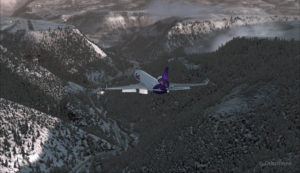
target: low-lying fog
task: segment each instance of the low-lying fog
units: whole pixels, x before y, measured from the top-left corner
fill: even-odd
[[[215,38],[212,41],[211,46],[212,44],[211,51],[215,50],[222,45],[223,45],[234,38],[235,37],[245,37],[252,38],[250,37],[268,38],[276,38],[289,40],[293,39],[296,40],[300,40],[300,23],[298,22],[289,22],[285,23],[269,23],[254,25],[245,26],[233,27],[229,29],[224,32],[217,34]]]

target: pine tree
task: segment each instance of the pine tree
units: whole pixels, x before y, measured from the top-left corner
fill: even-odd
[[[36,141],[34,136],[32,136],[32,143],[36,143],[34,142]]]
[[[16,149],[14,145],[13,150],[13,154],[16,155]]]
[[[37,173],[41,172],[40,168],[37,164],[36,166],[35,168],[35,172],[39,172]]]
[[[13,130],[12,133],[13,133],[13,137],[15,142],[17,141],[17,134],[16,130]]]
[[[10,147],[10,143],[8,142],[7,138],[4,138],[4,148],[7,152],[8,151]]]
[[[52,162],[51,158],[48,157],[47,162],[46,160],[46,165],[49,169],[51,166]]]
[[[24,158],[25,152],[23,146],[21,146],[21,153]]]
[[[30,31],[34,30],[33,24],[32,24],[31,20],[27,20],[27,22],[29,30],[32,30]]]

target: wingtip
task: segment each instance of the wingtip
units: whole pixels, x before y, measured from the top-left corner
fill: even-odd
[[[101,89],[100,89],[95,93],[98,95],[104,95],[105,91]]]
[[[209,79],[205,79],[204,82],[206,85],[211,81]]]

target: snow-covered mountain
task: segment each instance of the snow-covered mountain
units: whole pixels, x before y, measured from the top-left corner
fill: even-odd
[[[244,15],[254,15],[258,16],[265,15],[299,15],[299,3],[295,0],[283,1],[255,0],[246,2],[227,0],[221,2],[214,0],[187,0],[183,1],[163,0],[109,0],[102,1],[92,0],[81,1],[75,0],[61,0],[57,1],[47,0],[41,0],[21,1],[15,0],[10,3],[4,3],[4,6],[14,7],[9,14],[13,14],[14,17],[20,17],[30,19],[37,19],[73,25],[102,47],[110,47],[116,44],[128,32],[128,29],[138,29],[152,24],[157,21],[171,17],[206,19],[210,19]]]
[[[87,65],[95,64],[106,61],[110,61],[106,54],[99,47],[84,36],[79,30],[67,25],[56,25],[34,20],[29,20],[34,30],[28,30],[27,20],[21,19],[7,18],[8,22],[11,19],[17,25],[11,24],[12,26],[3,27],[1,35],[3,42],[7,43],[5,48],[9,51],[28,60],[30,59],[47,68],[56,75],[60,77],[74,74],[80,76],[82,80],[86,79],[85,73],[88,73],[89,68],[83,68]]]
[[[95,44],[88,39],[78,30],[67,26],[47,28],[47,23],[31,20],[34,28],[37,24],[44,26],[34,30],[28,30],[28,26],[18,23],[12,27],[5,27],[1,32],[0,58],[1,68],[1,85],[0,89],[1,99],[1,154],[1,172],[29,172],[42,170],[44,172],[54,171],[60,169],[68,170],[77,165],[76,170],[80,170],[84,167],[94,167],[90,161],[97,156],[115,154],[121,150],[127,150],[130,143],[136,140],[136,135],[123,131],[115,120],[107,116],[107,112],[97,102],[99,98],[95,96],[97,89],[89,89],[85,87],[98,86],[102,82],[111,80],[118,70],[108,56]],[[32,131],[20,132],[23,127]],[[110,150],[113,154],[102,153]],[[20,18],[13,21],[25,21]],[[109,76],[104,73],[111,72]],[[90,129],[98,129],[93,131]]]
[[[297,166],[299,158],[299,117],[299,62],[299,2],[294,0],[284,1],[255,0],[246,1],[189,0],[185,1],[159,0],[84,0],[41,0],[23,1],[15,0],[10,2],[0,1],[7,9],[1,8],[0,35],[0,172],[223,172],[258,172],[275,170],[267,163],[274,162],[284,165],[278,171],[299,172]],[[97,95],[97,91],[106,85],[118,86],[136,82],[132,76],[135,69],[142,69],[154,76],[160,76],[165,66],[169,66],[169,79],[173,82],[197,83],[207,78],[211,81],[208,86],[184,92],[175,92],[164,95],[133,95],[116,92],[108,92],[104,95]]]
[[[186,53],[195,53],[211,51],[215,50],[223,44],[235,37],[241,37],[245,36],[250,37],[282,37],[284,40],[284,35],[276,33],[276,29],[280,27],[280,23],[284,23],[293,22],[297,22],[300,20],[300,16],[231,16],[231,17],[208,20],[196,20],[198,19],[185,20],[178,22],[168,31],[166,44],[165,46],[168,52],[174,51],[175,49],[182,48],[184,49]],[[300,34],[287,38],[290,39],[300,39]],[[229,31],[230,32],[226,35],[219,34],[222,32],[225,33]],[[298,30],[299,26],[295,26],[294,30]],[[245,28],[253,28],[248,30]],[[231,31],[236,33],[230,33]]]
[[[53,168],[68,165],[65,169],[70,169],[89,158],[92,153],[100,153],[112,149],[111,144],[104,140],[96,136],[86,132],[73,125],[65,122],[60,119],[36,110],[2,98],[0,98],[1,136],[0,138],[1,142],[1,164],[0,171],[3,172],[17,172],[15,171],[28,172],[36,171],[49,172]]]
[[[195,54],[214,51],[231,40],[236,37],[253,37],[268,38],[293,39],[300,40],[299,29],[300,16],[275,16],[265,15],[257,16],[239,15],[237,16],[229,16],[218,18],[205,19],[193,18],[183,18],[173,17],[164,19],[146,27],[141,28],[135,32],[129,33],[125,36],[116,44],[107,50],[116,53],[122,50],[122,56],[132,57],[139,61],[147,61],[165,54]]]

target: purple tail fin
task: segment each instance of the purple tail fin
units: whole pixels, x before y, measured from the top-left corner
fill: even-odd
[[[167,80],[168,78],[168,67],[166,67],[162,76],[163,79]]]

